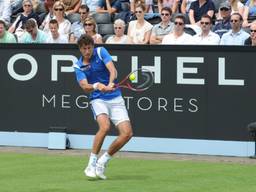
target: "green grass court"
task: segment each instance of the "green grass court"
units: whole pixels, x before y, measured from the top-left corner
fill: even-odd
[[[76,156],[40,154],[25,154],[6,152],[0,152],[0,191],[3,192],[256,192],[256,166],[252,164],[224,163],[220,162],[216,163],[210,162],[167,160],[144,160],[124,158],[114,158],[109,164],[106,174],[109,178],[106,180],[89,180],[83,175],[83,170],[88,159],[84,156]]]

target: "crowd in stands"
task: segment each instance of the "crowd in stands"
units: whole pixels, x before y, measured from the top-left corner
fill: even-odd
[[[256,0],[0,0],[0,43],[76,43],[80,36],[86,33],[93,37],[96,44],[156,44],[171,45],[175,44],[188,45],[241,45],[256,46]]]

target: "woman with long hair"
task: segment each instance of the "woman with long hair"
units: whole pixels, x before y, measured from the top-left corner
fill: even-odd
[[[85,19],[84,24],[84,28],[85,34],[90,35],[93,39],[95,44],[103,43],[102,36],[99,34],[98,34],[96,30],[97,26],[96,21],[91,17],[89,17]]]

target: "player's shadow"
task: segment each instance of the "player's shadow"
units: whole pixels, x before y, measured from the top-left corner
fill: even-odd
[[[110,180],[137,180],[135,181],[141,180],[145,180],[150,177],[147,175],[112,175],[112,176],[107,179]]]

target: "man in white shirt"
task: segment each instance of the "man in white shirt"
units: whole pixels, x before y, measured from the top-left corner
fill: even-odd
[[[49,43],[68,43],[68,39],[66,35],[61,35],[58,31],[59,27],[58,23],[56,19],[51,19],[53,20],[50,20],[49,24],[50,34],[49,34],[47,39],[46,42]]]
[[[232,29],[228,31],[229,32],[223,34],[222,39],[221,37],[220,45],[244,45],[245,41],[250,35],[242,29],[243,18],[242,17],[239,13],[233,13],[230,20]]]
[[[12,15],[11,9],[11,5],[10,0],[0,0],[0,19],[4,21],[7,24],[5,25],[9,25],[10,23],[11,13]]]
[[[215,33],[211,31],[212,23],[212,18],[208,15],[206,14],[201,17],[200,24],[201,30],[202,32],[193,36],[193,43],[197,45],[218,45],[220,41],[220,36]]]
[[[178,44],[182,45],[187,44],[192,44],[192,36],[184,32],[185,22],[185,17],[182,15],[178,15],[175,17],[174,24],[174,28],[173,32],[172,32],[167,35],[165,35],[162,41],[162,44]]]

